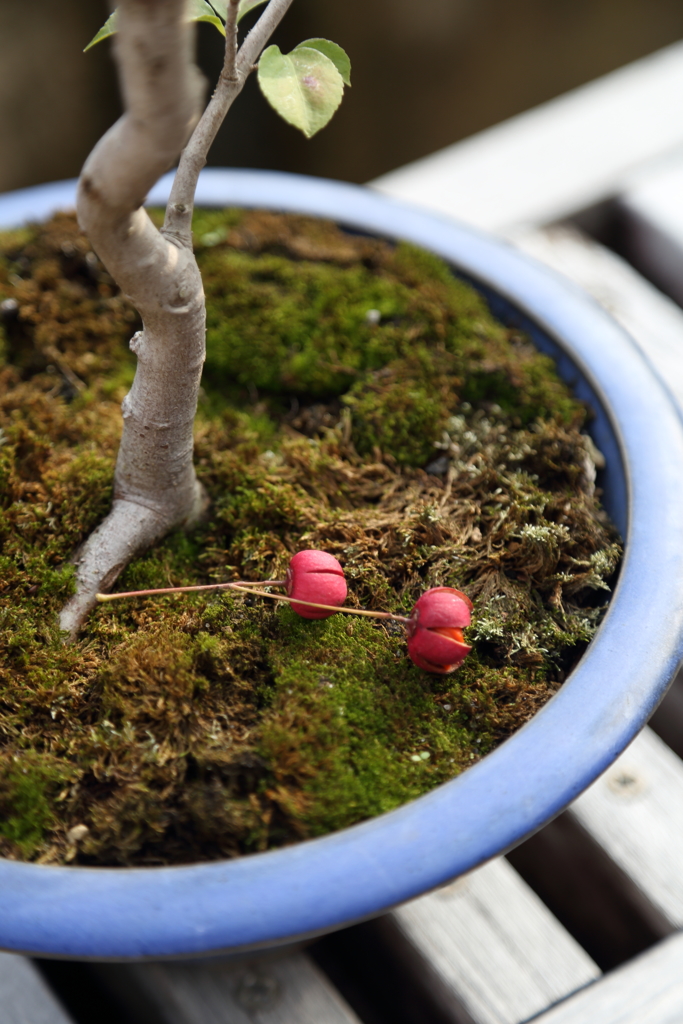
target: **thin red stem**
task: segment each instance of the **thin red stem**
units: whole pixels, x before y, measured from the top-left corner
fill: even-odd
[[[101,603],[121,598],[149,596],[161,594],[201,591],[212,589],[231,589],[287,603],[300,605],[317,609],[385,620],[397,621],[405,624],[410,621],[408,617],[388,612],[371,611],[321,604],[276,594],[266,593],[254,588],[268,585],[275,586],[285,586],[285,581],[271,580],[251,583],[243,581],[236,581],[228,583],[174,588],[167,588],[111,594],[97,594],[97,600]]]
[[[399,621],[406,624],[410,621],[408,617],[402,616],[387,612],[378,612],[321,604],[275,594],[261,593],[239,583],[232,585],[236,590],[257,595],[278,601],[329,611],[388,620]]]
[[[150,596],[160,594],[191,592],[238,587],[244,583],[252,587],[267,586],[286,586],[285,581],[281,580],[253,581],[235,581],[227,583],[155,589],[109,594],[97,594],[97,601],[101,603],[122,598]]]

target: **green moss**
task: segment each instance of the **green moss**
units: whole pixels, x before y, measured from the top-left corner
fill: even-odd
[[[424,680],[412,670],[397,639],[389,645],[384,630],[365,621],[347,622],[340,617],[306,626],[288,608],[279,613],[279,629],[270,651],[275,669],[275,692],[261,729],[260,753],[273,768],[276,784],[271,795],[285,813],[295,808],[310,834],[322,834],[391,809],[419,795],[432,785],[450,778],[462,764],[464,749],[468,758],[473,737],[458,715],[436,711],[435,697],[449,685],[424,686]]]
[[[235,856],[326,833],[391,809],[455,775],[506,738],[554,693],[595,632],[620,554],[619,542],[591,491],[591,446],[579,431],[587,415],[525,338],[494,321],[481,298],[436,258],[413,248],[345,234],[329,224],[265,214],[211,211],[198,214],[194,232],[208,298],[208,355],[196,431],[196,468],[212,500],[208,519],[190,534],[177,531],[127,567],[116,586],[122,590],[244,579],[281,578],[291,554],[305,546],[333,552],[346,567],[350,605],[405,612],[429,585],[456,585],[474,598],[473,652],[455,676],[427,676],[408,661],[401,626],[339,616],[313,623],[270,601],[218,591],[100,606],[77,643],[63,645],[55,616],[74,585],[68,559],[109,508],[123,397],[134,369],[126,343],[138,322],[68,216],[0,237],[0,299],[14,299],[2,322],[6,352],[0,383],[0,854],[48,863],[161,864]]]
[[[439,372],[438,363],[442,360],[423,354],[423,358],[395,360],[382,370],[352,385],[342,399],[350,411],[352,420],[352,439],[357,451],[362,455],[370,454],[376,449],[389,453],[400,465],[423,465],[434,456],[434,440],[441,437],[449,412],[458,402],[456,387],[460,380]]]
[[[29,753],[15,756],[10,760],[3,758],[0,779],[0,836],[26,858],[32,857],[44,842],[46,834],[56,821],[53,804],[69,777],[61,764],[51,764],[50,759]]]

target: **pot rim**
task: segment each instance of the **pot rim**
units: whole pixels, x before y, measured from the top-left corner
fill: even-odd
[[[673,399],[633,340],[592,299],[566,279],[495,238],[359,186],[279,172],[207,169],[200,176],[196,205],[262,207],[329,218],[357,230],[412,242],[439,254],[535,335],[535,340],[557,357],[560,369],[598,408],[596,434],[611,467],[612,515],[627,540],[619,581],[605,619],[583,658],[556,695],[512,737],[468,771],[410,803],[364,823],[289,847],[232,860],[173,867],[143,868],[54,867],[0,860],[0,948],[49,956],[107,959],[182,957],[271,946],[319,934],[377,914],[443,884],[513,847],[559,813],[623,752],[660,701],[683,656],[683,501],[683,424]],[[75,180],[26,189],[0,196],[0,228],[11,227],[74,205]],[[149,204],[165,203],[173,176],[167,174],[150,193]]]

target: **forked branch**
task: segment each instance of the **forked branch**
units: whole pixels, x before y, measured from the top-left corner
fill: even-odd
[[[262,15],[237,51],[237,14],[238,0],[230,0],[226,25],[226,45],[224,66],[212,97],[181,157],[166,212],[163,233],[184,245],[191,246],[191,228],[195,194],[200,172],[206,164],[209,151],[218,131],[235,99],[240,93],[260,54],[294,0],[270,0]]]
[[[122,405],[124,427],[115,472],[113,509],[76,554],[77,590],[60,614],[60,625],[74,637],[96,601],[97,592],[109,589],[129,560],[175,527],[191,525],[206,503],[193,466],[193,427],[205,350],[205,304],[201,278],[192,249],[191,224],[197,180],[220,124],[292,0],[271,0],[239,50],[237,46],[238,0],[228,0],[224,67],[212,98],[200,119],[202,79],[192,60],[193,31],[187,20],[186,0],[121,0],[118,10],[118,35],[114,43],[126,113],[94,148],[81,174],[77,204],[79,221],[105,266],[141,315],[144,328],[129,343],[139,360],[133,385]],[[155,228],[142,205],[147,194],[184,148],[161,232]]]

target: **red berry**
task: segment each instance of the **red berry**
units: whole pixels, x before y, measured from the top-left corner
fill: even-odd
[[[407,628],[408,640],[408,654],[415,665],[429,672],[447,674],[457,669],[462,663],[471,649],[464,641],[462,629],[470,624],[472,604],[469,598],[457,589],[446,587],[435,587],[425,592],[418,600],[413,608]]]
[[[320,604],[341,606],[344,602],[347,594],[347,587],[342,567],[335,557],[324,551],[309,549],[297,553],[291,560],[286,575],[286,589],[289,597]],[[335,613],[294,603],[290,606],[297,614],[309,619],[324,619]]]

